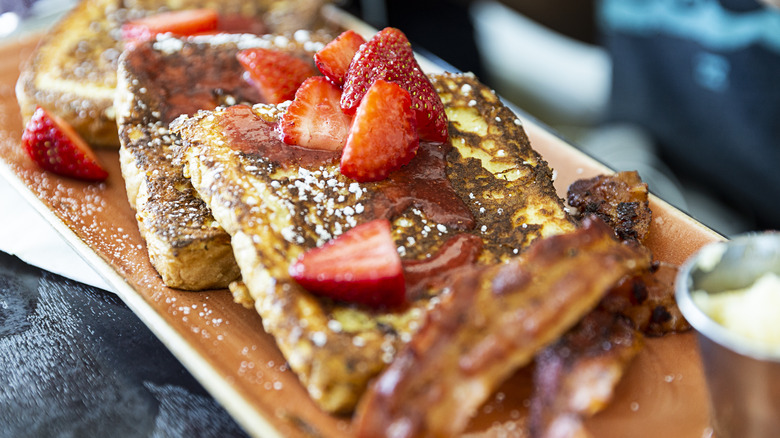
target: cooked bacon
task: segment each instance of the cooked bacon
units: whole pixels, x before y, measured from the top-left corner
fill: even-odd
[[[625,315],[633,322],[634,327],[648,336],[658,337],[670,333],[680,333],[690,330],[691,326],[682,315],[677,305],[674,293],[674,288],[678,267],[667,263],[655,262],[650,271],[638,276],[624,279],[602,300],[600,307],[608,311]]]
[[[599,309],[588,314],[581,322],[552,345],[541,351],[536,357],[534,376],[534,389],[529,412],[529,433],[532,438],[562,438],[590,436],[584,428],[583,420],[604,408],[612,398],[614,388],[632,360],[642,348],[643,336],[633,328],[631,322],[624,316]]]
[[[577,210],[574,217],[580,219],[590,214],[595,214],[605,220],[622,240],[641,243],[647,236],[652,215],[649,206],[647,185],[642,182],[636,171],[625,171],[612,175],[603,175],[588,179],[579,180],[570,185],[568,192],[568,203]],[[652,270],[644,273],[640,276],[626,279],[608,294],[600,306],[610,311],[620,313],[630,318],[637,329],[649,336],[661,336],[667,333],[685,332],[691,328],[678,309],[674,295],[674,287],[677,268],[670,264],[655,262]]]
[[[614,239],[612,231],[599,219],[584,220],[582,228],[570,233],[537,240],[520,256],[508,263],[462,271],[453,282],[449,292],[442,295],[440,305],[432,310],[422,327],[387,370],[372,384],[360,403],[354,421],[355,430],[360,437],[381,437],[452,436],[463,430],[476,410],[503,380],[518,368],[530,362],[537,351],[556,339],[594,308],[607,291],[622,278],[649,268],[651,255],[639,246],[623,244]]]
[[[615,388],[632,360],[641,350],[643,335],[656,336],[690,330],[690,326],[678,309],[673,290],[678,267],[665,263],[653,262],[651,269],[631,277],[624,277],[604,298],[596,309],[554,344],[537,355],[534,379],[534,388],[529,415],[529,435],[536,438],[590,437],[583,425],[584,420],[599,411],[611,400]],[[636,172],[621,172],[615,175],[580,180],[569,186],[568,203],[577,209],[576,218],[581,219],[594,214],[607,222],[621,240],[639,244],[647,237],[651,218],[646,184],[642,183]]]
[[[588,179],[578,180],[571,184],[568,190],[567,201],[571,207],[576,208],[575,218],[581,219],[590,214],[594,214],[600,217],[614,229],[620,239],[641,242],[645,239],[648,233],[652,215],[649,205],[647,184],[642,182],[637,171],[626,171],[611,175],[603,175]]]

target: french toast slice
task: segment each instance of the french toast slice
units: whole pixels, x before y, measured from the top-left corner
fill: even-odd
[[[231,28],[247,31],[256,29],[264,33],[285,33],[300,29],[311,29],[319,25],[320,16],[319,11],[325,0],[183,0],[82,0],[47,33],[23,67],[16,86],[16,94],[24,120],[29,119],[37,104],[64,119],[92,146],[118,147],[119,143],[113,102],[117,78],[116,73],[118,59],[124,48],[120,27],[127,21],[162,11],[190,8],[211,8],[217,10]]]
[[[378,218],[390,218],[394,240],[405,266],[434,265],[452,255],[449,251],[474,254],[466,263],[490,264],[506,261],[539,238],[567,232],[575,228],[553,186],[552,171],[539,154],[532,149],[519,120],[495,95],[472,75],[441,74],[430,77],[443,102],[449,121],[450,143],[443,145],[421,143],[417,156],[409,164],[382,182],[357,183],[339,173],[338,155],[284,145],[273,128],[283,108],[266,105],[225,107],[174,120],[170,128],[181,136],[185,174],[231,238],[233,250],[249,295],[243,294],[242,301],[253,301],[267,332],[274,336],[282,353],[315,402],[328,412],[350,413],[370,380],[388,365],[404,344],[410,341],[429,309],[435,306],[443,290],[433,270],[421,269],[423,280],[411,285],[407,275],[408,307],[394,311],[370,310],[313,296],[298,285],[288,274],[289,266],[302,252],[320,245],[359,224]]]
[[[168,123],[181,114],[193,114],[199,110],[239,102],[261,102],[262,98],[256,88],[242,78],[243,69],[235,58],[239,49],[253,47],[272,48],[309,59],[330,37],[298,30],[293,36],[275,35],[223,34],[185,39],[163,36],[125,51],[119,61],[115,104],[120,142],[120,162],[130,204],[135,209],[140,231],[146,242],[152,264],[169,287],[191,290],[225,287],[240,275],[230,245],[230,238],[213,218],[208,209],[194,191],[188,179],[184,178],[180,164],[174,162],[174,148],[179,136],[168,131]]]

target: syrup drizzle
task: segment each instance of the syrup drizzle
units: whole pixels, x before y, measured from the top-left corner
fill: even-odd
[[[448,143],[439,145],[430,143],[421,143],[417,153],[410,163],[390,175],[388,179],[381,183],[381,193],[386,197],[387,201],[378,200],[374,206],[375,209],[386,209],[386,217],[391,218],[399,214],[411,206],[418,208],[424,211],[429,219],[435,222],[460,231],[466,231],[474,228],[476,222],[470,210],[455,191],[446,173],[446,157],[452,146]]]
[[[388,179],[375,184],[376,194],[365,210],[368,219],[385,218],[392,220],[410,207],[422,209],[430,220],[456,230],[465,231],[472,229],[476,223],[470,210],[456,192],[446,173],[446,157],[452,146],[448,144],[421,143],[416,156],[409,164],[392,173]],[[223,130],[231,147],[246,154],[256,155],[283,167],[298,166],[312,169],[330,164],[339,159],[339,152],[313,150],[283,143],[274,123],[265,121],[253,112],[249,106],[237,105],[225,109],[226,113],[221,120]]]
[[[453,270],[475,264],[482,250],[483,243],[482,239],[474,235],[466,233],[461,233],[450,238],[432,257],[421,260],[403,260],[403,266],[408,300],[412,301],[422,298],[428,289],[440,289],[444,287],[450,274]]]
[[[260,96],[257,90],[241,78],[241,75],[233,73],[242,69],[235,57],[235,53],[216,50],[207,46],[188,46],[183,49],[181,59],[170,60],[161,53],[153,49],[151,45],[139,45],[135,50],[141,54],[127,58],[132,64],[132,71],[147,76],[143,81],[151,89],[138,91],[153,96],[158,96],[161,114],[160,119],[166,125],[181,114],[193,114],[200,109],[212,109],[221,104],[225,96],[231,96],[238,101],[260,102]],[[212,63],[191,63],[186,56],[203,51],[212,51]]]
[[[248,105],[235,105],[225,109],[225,116],[220,119],[223,130],[229,145],[234,149],[250,155],[255,155],[286,168],[293,166],[299,166],[307,168],[317,168],[331,163],[339,158],[339,152],[313,150],[283,143],[275,124],[265,121],[254,113]]]

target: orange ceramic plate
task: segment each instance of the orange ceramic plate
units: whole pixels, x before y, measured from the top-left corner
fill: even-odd
[[[309,436],[336,437],[349,436],[350,418],[332,416],[319,411],[288,367],[271,337],[264,333],[258,314],[233,303],[229,291],[185,292],[166,288],[150,264],[125,192],[116,151],[98,150],[98,158],[111,174],[107,182],[89,185],[43,172],[24,155],[19,144],[23,127],[13,89],[20,64],[30,53],[38,39],[33,38],[0,46],[0,172],[115,288],[120,296],[251,435],[296,437]],[[693,333],[648,340],[647,345],[618,387],[615,399],[607,408],[586,423],[596,437],[702,437],[709,423],[704,382]],[[649,245],[659,259],[678,264],[703,244],[718,239],[718,235],[656,198],[651,203],[654,214]],[[527,369],[519,371],[483,406],[467,432],[479,436],[522,436],[530,387]],[[530,120],[524,123],[533,145],[548,161],[557,173],[556,185],[562,195],[573,180],[602,173],[606,169]]]

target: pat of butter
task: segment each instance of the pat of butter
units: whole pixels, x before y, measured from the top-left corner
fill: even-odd
[[[780,277],[773,273],[766,273],[749,287],[744,289],[712,294],[699,290],[692,293],[693,300],[700,309],[718,323],[730,330],[751,340],[758,346],[765,349],[780,351]]]

